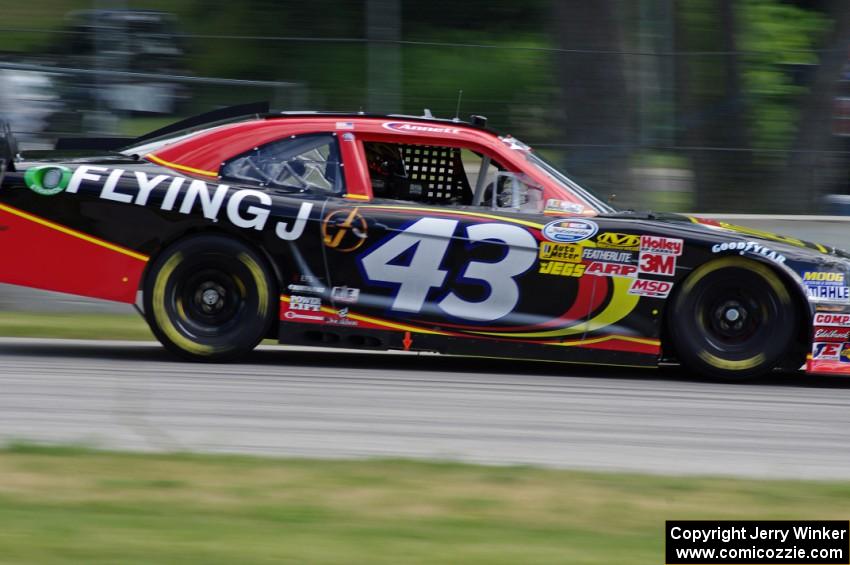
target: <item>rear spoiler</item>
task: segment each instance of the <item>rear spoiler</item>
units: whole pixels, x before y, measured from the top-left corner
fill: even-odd
[[[268,102],[257,102],[253,103],[225,107],[193,116],[135,138],[117,137],[105,137],[95,138],[75,137],[59,138],[55,146],[55,150],[76,150],[117,151],[150,140],[193,127],[196,127],[253,115],[267,115],[270,107]]]
[[[15,160],[18,154],[17,143],[8,122],[0,119],[0,182],[2,182],[3,175],[7,171],[15,171]]]

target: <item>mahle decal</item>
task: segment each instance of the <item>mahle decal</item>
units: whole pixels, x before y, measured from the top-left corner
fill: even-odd
[[[50,196],[58,194],[64,191],[68,186],[72,176],[72,170],[64,166],[52,165],[47,165],[30,168],[24,173],[24,183],[35,193],[46,196]]]

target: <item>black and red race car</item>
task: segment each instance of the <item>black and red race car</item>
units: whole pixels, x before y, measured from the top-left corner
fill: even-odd
[[[266,107],[241,106],[210,113],[133,140],[100,139],[62,140],[56,151],[18,155],[7,131],[2,144],[5,171],[0,188],[0,282],[137,304],[158,339],[170,350],[189,359],[214,361],[235,360],[270,336],[285,344],[438,352],[450,354],[637,366],[676,361],[704,375],[734,379],[760,375],[776,367],[806,367],[811,372],[850,373],[850,255],[832,248],[695,217],[617,210],[575,183],[518,140],[489,131],[479,116],[470,123],[424,117],[310,113],[269,113]]]

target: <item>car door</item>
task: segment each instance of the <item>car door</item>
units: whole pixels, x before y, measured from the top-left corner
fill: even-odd
[[[322,240],[327,267],[334,322],[382,329],[431,332],[457,337],[558,341],[585,333],[581,326],[592,306],[594,277],[582,278],[581,251],[570,247],[569,242],[549,241],[544,235],[547,216],[457,203],[456,189],[471,190],[468,179],[456,180],[462,174],[456,152],[434,147],[433,152],[443,152],[442,160],[431,155],[408,168],[423,171],[422,161],[428,161],[445,176],[442,185],[424,182],[418,187],[412,175],[392,194],[420,200],[382,199],[356,203],[330,199],[322,217]],[[376,184],[375,166],[359,167],[370,171],[373,190]],[[589,230],[593,222],[576,220]],[[429,180],[437,177],[428,173],[419,176]],[[419,146],[419,156],[430,148]]]

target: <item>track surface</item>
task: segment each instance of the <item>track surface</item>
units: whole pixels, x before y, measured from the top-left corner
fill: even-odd
[[[516,463],[587,469],[622,470],[658,473],[850,479],[850,379],[784,374],[755,385],[733,385],[694,381],[680,370],[656,371],[626,370],[398,354],[371,354],[264,346],[243,364],[209,365],[175,362],[157,344],[50,340],[0,339],[0,442],[19,440],[84,443],[109,448],[140,450],[183,450],[325,457],[371,456],[452,459],[489,463]]]

